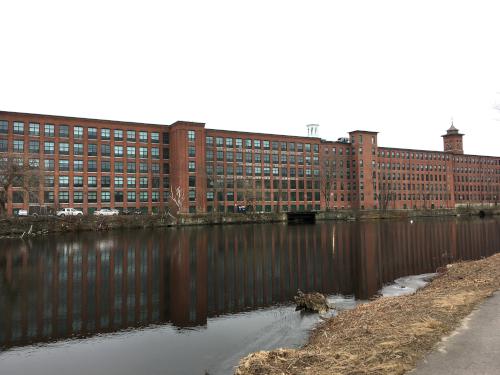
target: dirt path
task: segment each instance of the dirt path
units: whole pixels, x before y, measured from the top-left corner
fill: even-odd
[[[236,375],[260,374],[402,374],[415,367],[416,362],[432,349],[441,338],[454,330],[476,305],[500,288],[500,253],[483,260],[454,264],[427,286],[413,295],[378,299],[344,312],[320,325],[313,333],[308,344],[300,349],[280,349],[268,352],[256,352],[242,359],[236,371]]]

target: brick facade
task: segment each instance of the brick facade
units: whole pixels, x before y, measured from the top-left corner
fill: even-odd
[[[184,197],[181,212],[237,212],[239,207],[247,207],[253,210],[270,212],[335,209],[379,209],[452,208],[460,205],[481,204],[497,204],[500,192],[500,157],[469,155],[463,154],[463,136],[453,125],[444,136],[444,152],[379,147],[377,141],[377,133],[359,130],[350,132],[349,138],[329,141],[314,137],[303,137],[207,129],[203,123],[178,121],[171,125],[149,124],[7,112],[0,111],[0,154],[12,156],[41,171],[40,187],[35,194],[27,192],[18,181],[9,189],[7,211],[13,213],[22,208],[35,212],[41,208],[76,207],[88,214],[101,207],[132,208],[155,213],[170,204],[170,194],[180,189]]]

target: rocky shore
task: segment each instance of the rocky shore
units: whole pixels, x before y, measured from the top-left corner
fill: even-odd
[[[483,260],[457,263],[440,270],[440,274],[430,284],[411,295],[379,298],[368,303],[358,305],[355,309],[342,312],[337,316],[324,322],[313,331],[308,344],[299,349],[280,349],[267,352],[259,352],[251,354],[241,360],[236,370],[236,375],[266,374],[403,374],[414,368],[418,360],[434,348],[441,339],[456,329],[467,315],[481,302],[500,288],[500,253]]]

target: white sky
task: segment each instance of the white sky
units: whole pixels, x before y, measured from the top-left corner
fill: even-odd
[[[3,53],[0,59],[0,110],[170,124],[177,120],[205,122],[210,128],[306,135],[305,124],[319,122],[321,137],[334,140],[356,129],[379,131],[379,145],[442,150],[442,136],[453,118],[455,126],[466,134],[464,144],[466,153],[500,155],[500,112],[492,109],[500,100],[500,1],[380,1],[209,0],[199,1],[15,1],[0,2],[0,40]]]

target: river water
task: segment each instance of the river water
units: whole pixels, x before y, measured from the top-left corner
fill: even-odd
[[[231,374],[239,358],[253,351],[283,347],[297,347],[305,343],[309,332],[320,319],[317,315],[297,312],[290,302],[298,289],[328,294],[338,310],[350,308],[376,294],[386,285],[401,277],[433,272],[439,267],[453,261],[482,258],[500,250],[500,221],[496,219],[448,219],[390,220],[358,222],[322,222],[310,225],[265,224],[180,228],[118,232],[69,234],[22,240],[0,240],[0,374],[5,375],[82,375]]]

